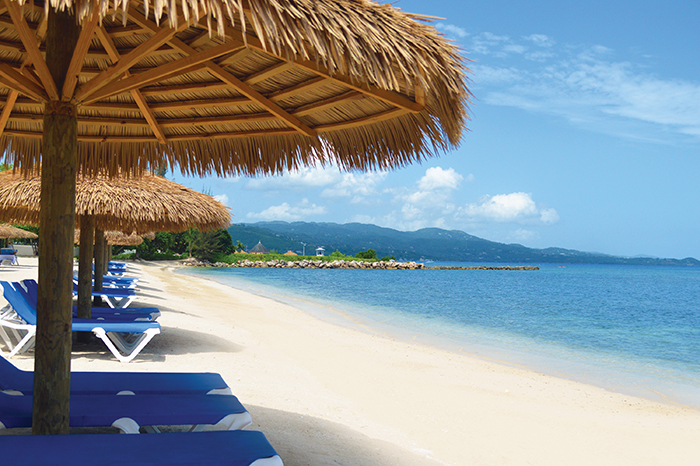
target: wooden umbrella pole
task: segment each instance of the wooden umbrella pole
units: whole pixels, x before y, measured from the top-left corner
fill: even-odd
[[[80,240],[79,259],[77,317],[82,318],[91,318],[91,297],[93,273],[92,266],[93,262],[94,246],[95,217],[91,215],[82,215],[80,218]]]
[[[95,233],[94,260],[95,260],[94,269],[94,287],[95,291],[101,291],[103,288],[103,276],[106,272],[104,248],[106,243],[104,231],[96,228]],[[102,305],[102,298],[98,296],[94,297],[93,305],[98,306]]]
[[[75,198],[77,163],[77,113],[75,105],[57,100],[51,100],[46,105],[43,124],[40,228],[42,233],[39,248],[37,320],[32,434],[69,434],[70,375],[72,299],[73,251],[75,216]],[[57,88],[61,90],[80,31],[74,14],[68,11],[58,12],[49,7],[46,47],[46,63]]]

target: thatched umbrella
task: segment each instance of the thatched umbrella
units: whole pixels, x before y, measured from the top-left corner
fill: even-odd
[[[127,234],[117,231],[105,231],[104,234],[105,240],[108,245],[135,246],[142,244],[145,239],[141,236],[135,233]],[[74,240],[76,244],[80,244],[80,230],[75,230]]]
[[[116,174],[149,166],[178,165],[185,173],[249,174],[276,173],[303,165],[333,162],[345,170],[399,167],[459,144],[467,116],[468,93],[463,62],[455,47],[417,17],[367,0],[130,0],[61,0],[41,1],[5,0],[0,12],[0,95],[5,97],[0,118],[0,144],[8,161],[26,171],[37,165],[41,155],[42,179],[41,238],[39,248],[39,287],[35,369],[33,433],[68,432],[70,373],[70,308],[75,177],[78,170]]]
[[[35,239],[39,237],[35,233],[15,227],[9,224],[0,224],[0,238],[4,238],[6,239],[10,238],[21,239]]]
[[[184,231],[191,228],[206,230],[227,226],[231,219],[228,208],[211,197],[149,172],[141,172],[138,177],[108,176],[78,176],[76,186],[75,227],[79,229],[84,217],[93,217],[96,229],[107,231],[111,230],[129,233],[145,234],[155,231]],[[25,176],[15,171],[9,170],[0,173],[0,218],[6,221],[34,225],[39,224],[42,194],[40,173]]]
[[[75,224],[81,236],[74,234],[74,242],[80,243],[79,267],[78,317],[89,318],[92,283],[92,258],[95,257],[95,289],[101,289],[103,273],[106,269],[106,260],[107,245],[119,240],[124,241],[127,235],[116,236],[121,232],[148,234],[154,231],[182,231],[192,228],[208,230],[227,226],[230,222],[230,215],[227,207],[211,197],[149,172],[142,172],[139,177],[78,176],[76,188]],[[0,172],[0,219],[27,224],[39,224],[41,210],[41,175],[24,176],[12,171]],[[117,230],[108,234],[108,230]],[[141,240],[141,236],[133,235]],[[97,245],[93,252],[93,244]]]
[[[155,234],[152,232],[142,235],[132,232],[131,234],[127,234],[120,231],[104,231],[105,240],[108,245],[121,246],[136,246],[142,244],[145,238],[152,240],[155,238]],[[75,229],[74,240],[75,244],[80,244],[80,229]]]

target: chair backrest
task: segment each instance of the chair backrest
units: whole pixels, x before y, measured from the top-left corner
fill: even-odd
[[[36,309],[38,297],[38,284],[35,280],[31,279],[25,279],[18,283],[19,284],[15,283],[15,287],[23,296],[32,309]]]
[[[15,311],[27,324],[36,325],[37,319],[35,309],[32,309],[23,296],[11,283],[4,281],[0,281],[0,285],[3,289],[3,294],[5,298]]]
[[[16,383],[17,378],[22,376],[23,372],[6,359],[0,355],[0,390],[6,390],[16,388]]]

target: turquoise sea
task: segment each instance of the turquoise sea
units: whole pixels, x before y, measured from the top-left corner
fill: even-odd
[[[691,405],[700,408],[700,269],[663,266],[582,265],[539,264],[539,271],[446,270],[416,270],[412,271],[372,270],[286,269],[230,268],[184,269],[184,273],[200,275],[232,287],[289,303],[329,322],[410,340],[596,385],[606,389],[672,403]],[[518,265],[506,264],[431,263],[427,265]]]

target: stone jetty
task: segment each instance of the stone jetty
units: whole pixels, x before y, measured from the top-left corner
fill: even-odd
[[[413,270],[424,269],[447,270],[540,270],[534,266],[480,266],[460,267],[444,266],[428,267],[421,263],[412,262],[382,261],[333,260],[335,261],[307,260],[290,261],[282,260],[254,261],[246,259],[232,264],[220,262],[213,263],[190,259],[181,261],[183,265],[203,267],[231,267],[264,268],[288,268],[311,269],[350,269]]]

